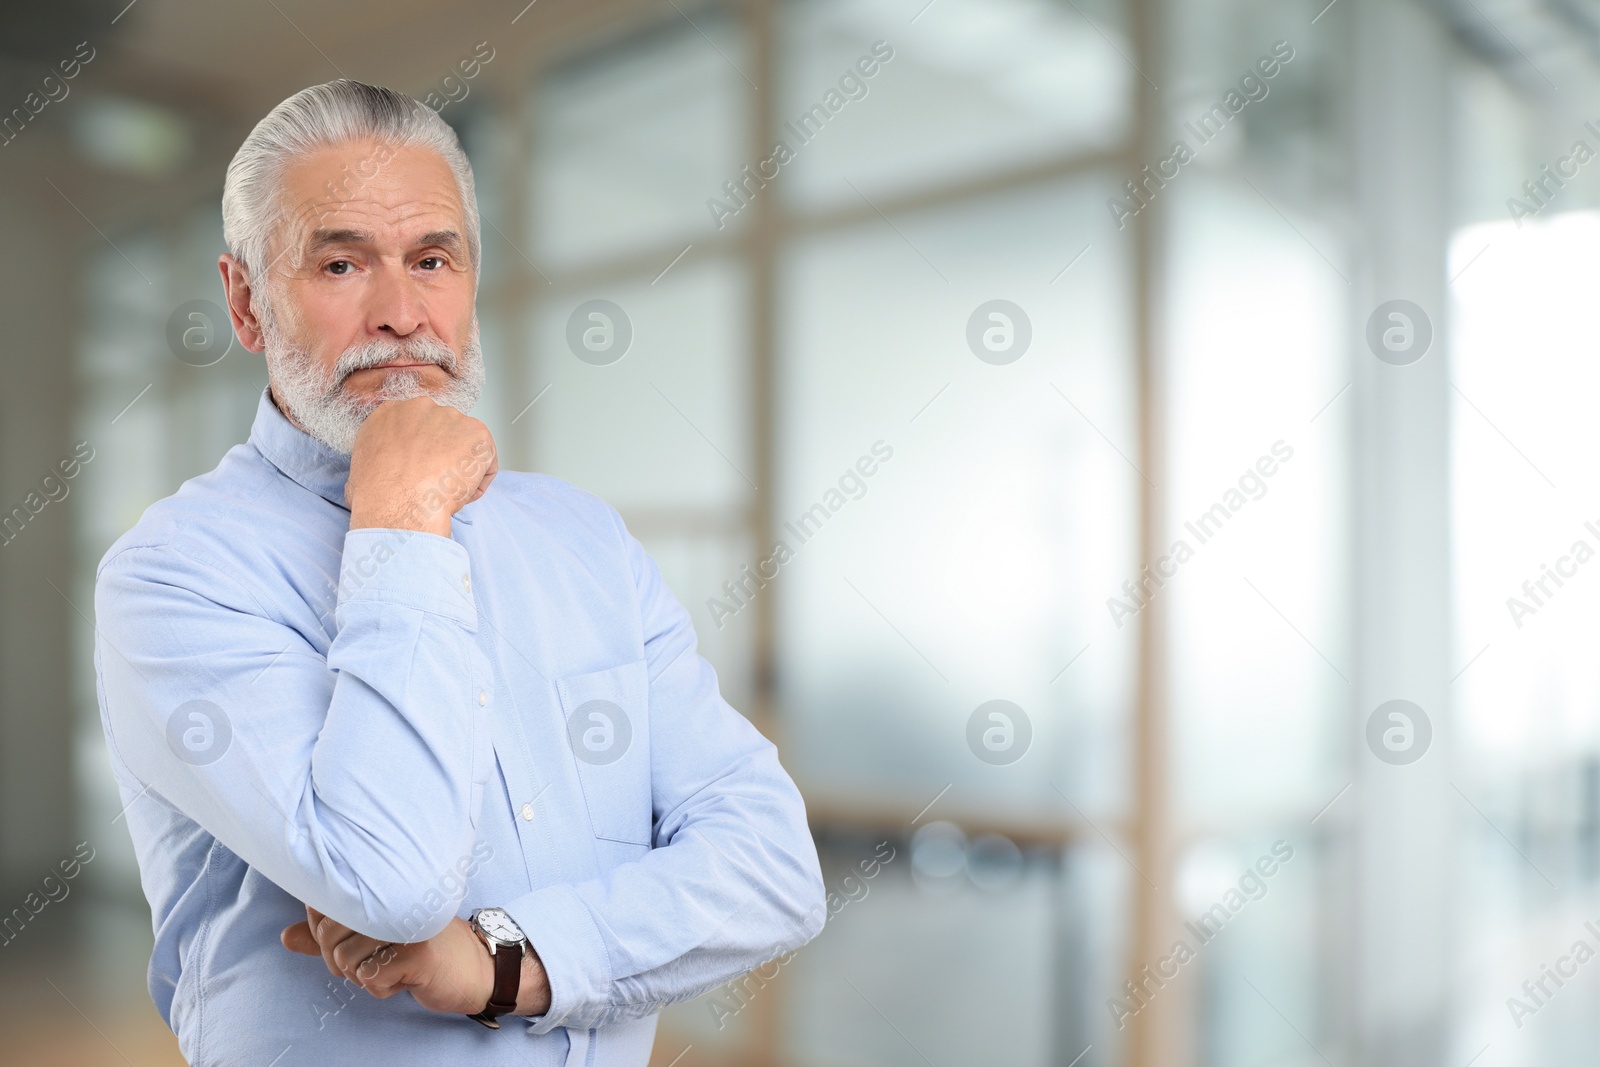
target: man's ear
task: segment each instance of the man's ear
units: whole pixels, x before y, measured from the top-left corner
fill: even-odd
[[[242,263],[229,253],[223,253],[219,258],[219,268],[233,328],[242,346],[249,351],[259,353],[265,350],[265,341],[260,322],[251,309],[252,286],[248,273]]]

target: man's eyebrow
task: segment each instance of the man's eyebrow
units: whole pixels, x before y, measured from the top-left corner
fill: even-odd
[[[330,246],[343,245],[372,244],[375,239],[371,233],[350,229],[333,229],[320,227],[313,230],[309,236],[306,247],[308,252],[314,253]]]
[[[414,247],[439,247],[454,255],[460,256],[463,252],[463,244],[460,236],[455,230],[440,230],[430,232],[421,236],[414,243]]]

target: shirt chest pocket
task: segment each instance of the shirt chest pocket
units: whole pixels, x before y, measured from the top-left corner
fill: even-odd
[[[598,671],[562,677],[557,683],[568,746],[574,760],[594,835],[598,838],[649,847],[652,839],[653,818],[650,770],[647,663],[642,660]]]

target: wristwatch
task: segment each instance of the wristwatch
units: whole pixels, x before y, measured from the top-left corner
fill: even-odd
[[[491,955],[494,967],[494,983],[487,1005],[481,1012],[467,1016],[492,1029],[499,1029],[498,1016],[513,1013],[516,1007],[523,959],[529,948],[529,941],[508,913],[501,908],[490,907],[476,910],[470,915],[469,926]]]

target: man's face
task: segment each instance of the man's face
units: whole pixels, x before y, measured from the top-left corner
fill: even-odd
[[[282,192],[286,214],[271,243],[267,276],[251,284],[266,285],[270,308],[260,331],[274,397],[296,423],[335,450],[349,454],[362,421],[382,401],[425,394],[468,412],[476,402],[484,378],[474,310],[475,278],[467,246],[463,208],[454,177],[445,160],[433,150],[358,141],[325,148],[292,161],[283,171]]]

